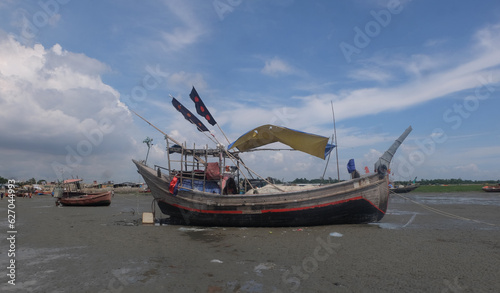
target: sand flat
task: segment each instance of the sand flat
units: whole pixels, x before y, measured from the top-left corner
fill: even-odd
[[[423,292],[500,292],[500,195],[487,193],[425,194],[414,192],[405,195],[408,199],[391,194],[388,212],[379,224],[268,228],[240,228],[196,227],[173,225],[154,226],[141,224],[143,212],[151,212],[152,196],[143,194],[116,194],[110,207],[56,207],[51,196],[36,196],[32,198],[18,198],[16,202],[16,286],[8,285],[6,275],[2,274],[0,288],[1,292]],[[5,198],[0,203],[4,236],[7,235],[7,202]],[[6,251],[9,242],[2,236],[1,267],[6,268],[9,260]]]

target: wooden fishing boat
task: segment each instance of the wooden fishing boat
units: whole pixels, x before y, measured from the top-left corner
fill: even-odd
[[[403,186],[403,185],[395,187],[390,188],[390,191],[396,193],[407,193],[412,191],[419,187],[419,185],[417,184],[410,184],[412,185],[407,185]]]
[[[111,199],[113,195],[113,191],[107,191],[94,193],[90,193],[84,192],[80,185],[81,179],[70,179],[63,181],[63,184],[54,188],[54,195],[57,199],[56,201],[56,205],[73,206],[109,206],[111,203]]]
[[[399,146],[411,131],[411,126],[400,136],[375,164],[376,173],[364,175],[347,181],[299,190],[287,191],[284,187],[272,185],[263,194],[261,189],[255,188],[243,194],[242,190],[238,171],[243,163],[238,159],[238,152],[248,151],[275,141],[279,141],[288,145],[295,149],[323,158],[332,149],[332,145],[327,144],[328,138],[276,126],[265,125],[248,132],[226,148],[220,146],[216,149],[187,149],[165,134],[167,143],[168,167],[164,168],[159,166],[149,167],[142,161],[133,160],[138,170],[151,190],[151,193],[162,212],[176,222],[187,225],[264,227],[269,226],[301,226],[354,223],[367,223],[381,220],[386,213],[389,193],[387,169],[394,154]],[[226,159],[236,162],[236,166],[226,166]],[[174,169],[171,164],[175,162],[180,163],[179,169]],[[177,144],[170,148],[170,140]],[[210,157],[218,162],[209,162]],[[230,152],[234,148],[239,150]]]
[[[499,185],[491,186],[486,186],[482,187],[482,190],[486,192],[500,192],[500,183]]]
[[[109,206],[111,203],[112,194],[111,190],[106,192],[98,193],[85,193],[80,195],[64,197],[59,198],[58,201],[61,204],[65,206]]]

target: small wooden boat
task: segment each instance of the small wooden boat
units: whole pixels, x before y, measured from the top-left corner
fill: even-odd
[[[106,192],[98,193],[84,193],[79,195],[75,195],[64,197],[58,198],[58,203],[67,206],[109,206],[111,203],[112,194],[111,190]]]
[[[94,193],[88,193],[83,191],[80,185],[81,179],[70,179],[64,181],[62,185],[54,188],[54,195],[57,199],[56,201],[56,205],[73,206],[109,206],[111,203],[111,199],[113,195],[113,191],[109,191]]]
[[[398,193],[407,193],[412,191],[419,187],[419,185],[417,184],[413,184],[409,185],[404,185],[406,186],[400,185],[402,186],[393,187],[389,189],[391,192]]]
[[[482,187],[482,190],[486,192],[500,192],[500,184],[493,186],[486,186]]]
[[[402,134],[375,164],[377,172],[342,182],[307,189],[288,191],[279,186],[273,186],[274,191],[261,192],[256,188],[248,192],[240,191],[238,166],[226,166],[226,157],[239,164],[243,164],[238,158],[238,152],[229,152],[234,146],[240,151],[246,151],[278,140],[296,149],[323,158],[332,146],[327,143],[329,138],[275,126],[265,125],[251,131],[241,137],[226,149],[222,146],[216,149],[187,149],[165,134],[167,144],[168,168],[157,166],[151,168],[142,161],[133,160],[138,170],[151,190],[151,193],[162,212],[178,223],[189,225],[214,226],[301,226],[354,223],[365,223],[379,221],[385,214],[387,208],[389,192],[387,171],[391,160],[397,149],[411,131],[411,126]],[[177,170],[171,166],[174,162],[180,163]],[[177,160],[171,159],[171,154],[180,155]],[[216,158],[218,162],[207,162],[211,158]],[[177,144],[170,148],[169,140]]]

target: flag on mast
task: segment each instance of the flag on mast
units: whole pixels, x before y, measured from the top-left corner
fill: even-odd
[[[183,114],[184,118],[193,124],[195,124],[200,132],[209,131],[205,125],[176,99],[172,96],[172,103],[175,108],[181,113]]]
[[[204,104],[196,90],[193,86],[192,90],[190,94],[190,98],[192,99],[195,104],[197,113],[201,116],[202,116],[207,120],[209,124],[213,125],[217,124],[213,117]]]

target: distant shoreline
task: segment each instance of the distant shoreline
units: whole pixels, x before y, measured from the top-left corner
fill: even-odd
[[[483,192],[481,188],[487,185],[481,184],[462,184],[460,185],[422,185],[417,188],[416,191],[424,193],[439,192],[443,193],[450,192]]]
[[[483,184],[462,184],[458,185],[420,185],[415,191],[423,193],[441,193],[462,192],[483,192],[482,187],[487,186]],[[144,188],[134,187],[120,187],[116,188],[105,188],[107,189],[114,190],[115,193],[144,193]]]

